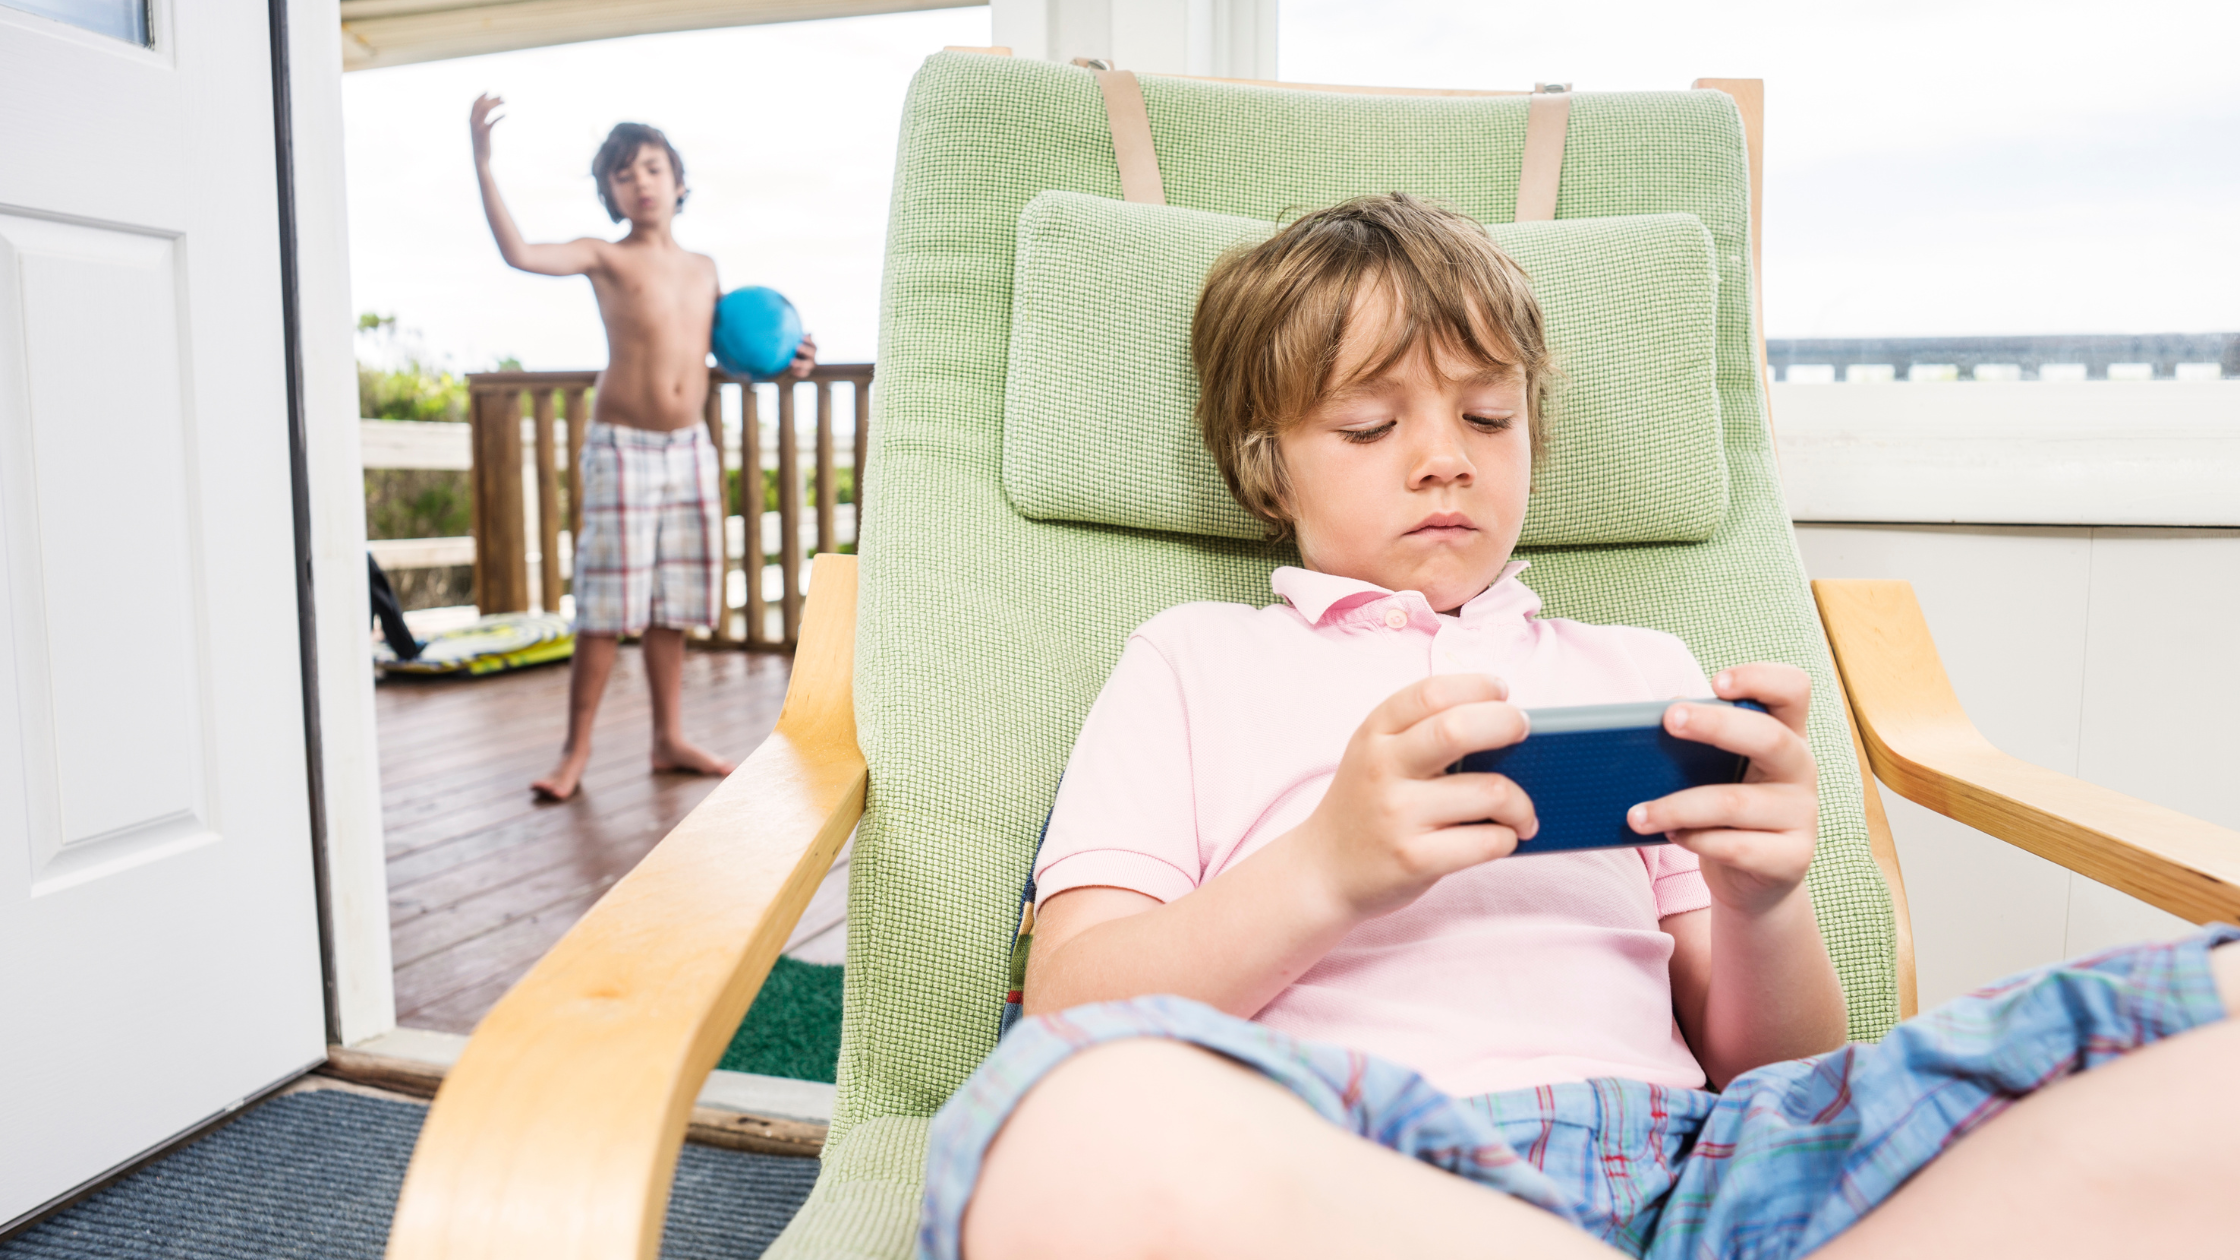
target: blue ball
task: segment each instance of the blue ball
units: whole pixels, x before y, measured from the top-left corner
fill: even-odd
[[[772,380],[788,368],[804,335],[800,318],[789,300],[775,290],[759,286],[746,286],[724,295],[717,304],[712,334],[712,351],[723,370],[733,376],[758,380]]]

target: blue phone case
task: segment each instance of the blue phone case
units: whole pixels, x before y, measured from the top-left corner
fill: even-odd
[[[1625,815],[1631,807],[1690,787],[1740,781],[1747,769],[1749,759],[1705,744],[1674,738],[1662,728],[1662,716],[1672,703],[1729,704],[1719,699],[1682,700],[1528,710],[1531,733],[1517,745],[1470,754],[1448,768],[1450,773],[1489,772],[1507,775],[1532,798],[1540,825],[1537,836],[1516,846],[1515,855],[1663,844],[1664,836],[1639,836],[1627,826]],[[1764,712],[1763,706],[1743,700],[1734,706]]]

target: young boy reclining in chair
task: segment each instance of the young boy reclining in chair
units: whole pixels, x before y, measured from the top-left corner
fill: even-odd
[[[1545,619],[1512,554],[1530,499],[1547,353],[1527,277],[1468,219],[1395,194],[1311,214],[1214,266],[1193,331],[1204,438],[1241,504],[1297,540],[1302,566],[1274,572],[1275,605],[1185,604],[1138,629],[1080,732],[1036,865],[1037,918],[1022,1021],[941,1113],[932,1132],[920,1254],[935,1257],[1746,1256],[2230,1254],[2231,1133],[2240,1129],[2240,1025],[2223,1018],[2240,984],[2239,932],[2223,928],[2025,975],[1902,1025],[1880,1044],[1842,1046],[1846,1008],[1805,885],[1818,825],[1806,674],[1788,664],[1743,664],[1708,680],[1681,641],[1656,631]],[[1769,712],[1676,702],[1663,718],[1668,732],[1749,757],[1744,784],[1686,790],[1633,808],[1631,829],[1671,844],[1532,856],[1534,803],[1504,777],[1443,772],[1462,755],[1527,738],[1524,708],[1711,697],[1759,700]]]

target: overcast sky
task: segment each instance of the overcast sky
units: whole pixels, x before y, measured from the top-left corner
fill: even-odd
[[[2227,3],[1793,3],[1487,5],[1460,0],[1283,0],[1280,74],[1296,81],[1493,88],[1567,79],[1581,90],[1683,87],[1698,76],[1764,77],[1768,95],[1766,302],[1772,337],[2240,330],[2240,7]],[[830,362],[872,359],[883,235],[901,96],[918,61],[944,45],[988,42],[985,7],[642,37],[347,74],[344,78],[355,303],[417,330],[431,357],[470,370],[511,354],[532,367],[598,367],[606,351],[587,282],[512,273],[498,258],[478,208],[464,117],[479,90],[506,95],[511,117],[496,131],[497,174],[523,229],[533,240],[620,234],[597,204],[587,162],[611,124],[625,118],[664,127],[685,157],[694,200],[677,222],[680,241],[717,259],[725,287],[766,283],[791,295]]]

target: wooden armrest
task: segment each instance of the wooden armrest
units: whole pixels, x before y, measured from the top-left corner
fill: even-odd
[[[855,557],[819,555],[784,708],[774,733],[589,912],[485,1018],[435,1097],[402,1189],[387,1253],[391,1258],[656,1257],[674,1170],[696,1093],[719,1058],[811,896],[862,812],[867,775],[854,733],[852,682],[856,592]]]
[[[2240,921],[2240,833],[2004,755],[1975,729],[1954,694],[1910,584],[1891,581],[1815,581],[1811,585],[1875,775],[1910,800],[2194,922]]]

